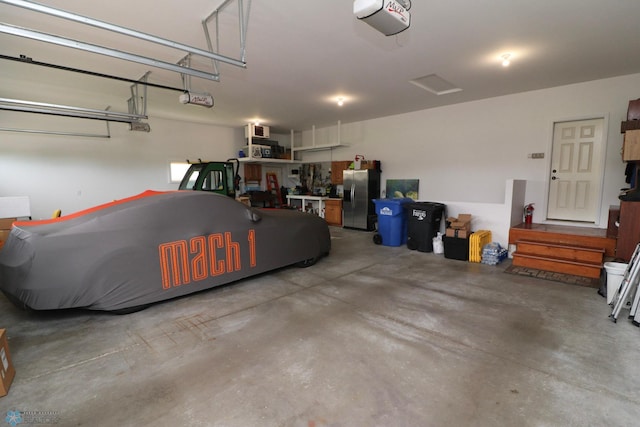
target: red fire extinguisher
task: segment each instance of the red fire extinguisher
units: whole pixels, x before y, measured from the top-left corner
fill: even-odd
[[[525,224],[532,224],[533,213],[534,209],[534,205],[532,202],[531,204],[527,204],[524,208],[524,218]]]

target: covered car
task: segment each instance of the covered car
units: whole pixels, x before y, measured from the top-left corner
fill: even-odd
[[[328,226],[322,218],[292,210],[282,209],[254,209],[229,197],[207,192],[182,191],[160,192],[147,191],[131,198],[120,200],[66,216],[49,220],[15,222],[6,243],[0,251],[0,288],[16,305],[36,310],[76,308],[125,312],[144,307],[152,303],[177,297],[289,265],[310,265],[330,251],[330,236]]]

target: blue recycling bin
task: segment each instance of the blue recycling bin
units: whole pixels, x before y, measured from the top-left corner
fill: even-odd
[[[403,206],[414,201],[410,198],[393,198],[389,199],[373,199],[378,220],[378,232],[374,237],[374,243],[388,246],[400,246],[406,243],[407,237],[407,229],[406,212]]]

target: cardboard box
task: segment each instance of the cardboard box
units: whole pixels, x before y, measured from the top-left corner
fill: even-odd
[[[472,215],[470,214],[461,214],[456,218],[447,218],[447,222],[451,224],[449,226],[450,228],[459,229],[469,229],[470,227]]]
[[[9,388],[15,376],[15,370],[11,361],[6,333],[6,329],[0,329],[0,397],[6,396],[8,394]]]
[[[289,149],[284,149],[279,153],[278,154],[277,158],[282,159],[291,160],[291,150]]]
[[[377,160],[362,160],[360,169],[380,169],[380,162]]]
[[[463,238],[467,238],[471,233],[471,222],[472,214],[460,214],[457,218],[451,217],[447,218],[446,221],[448,225],[445,231],[445,235],[448,237]]]
[[[11,229],[12,224],[18,219],[16,218],[4,218],[0,219],[0,230],[7,230]]]
[[[471,234],[470,230],[466,228],[458,229],[451,228],[447,228],[446,231],[445,235],[448,237],[463,238],[467,238]]]

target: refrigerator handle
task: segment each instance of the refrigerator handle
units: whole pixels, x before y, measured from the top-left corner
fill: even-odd
[[[355,206],[355,184],[352,184],[351,187],[350,193],[351,201],[351,205],[354,206]]]

